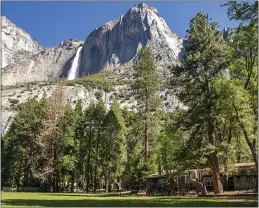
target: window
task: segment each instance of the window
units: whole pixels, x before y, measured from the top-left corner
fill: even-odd
[[[213,186],[213,182],[211,181],[209,181],[204,183],[206,184],[204,185],[209,186]]]
[[[195,179],[195,174],[193,170],[190,174],[190,178],[193,179]]]

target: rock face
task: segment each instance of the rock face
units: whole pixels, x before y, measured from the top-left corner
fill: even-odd
[[[83,110],[84,109],[89,106],[89,105],[93,100],[96,104],[101,97],[105,103],[105,107],[109,109],[115,97],[119,102],[122,108],[126,107],[130,110],[136,111],[136,101],[134,96],[132,96],[132,91],[129,85],[124,84],[116,86],[114,90],[110,92],[106,92],[102,89],[98,88],[92,89],[88,89],[81,85],[69,86],[62,86],[63,90],[67,95],[67,100],[69,100],[73,108],[79,99],[82,101]],[[41,100],[44,95],[46,99],[51,96],[57,86],[44,83],[38,84],[33,84],[28,87],[28,86],[6,89],[2,91],[2,121],[1,132],[6,133],[13,119],[17,113],[17,105],[21,103],[25,102],[29,99],[33,99]],[[160,98],[162,99],[163,105],[163,109],[170,112],[174,111],[177,108],[183,108],[183,106],[176,97],[173,89],[162,89],[159,93]]]
[[[2,23],[2,28],[1,26],[2,32],[2,68],[6,67],[6,66],[14,63],[21,59],[27,58],[31,56],[40,52],[43,48],[27,33],[20,28],[18,27],[4,16],[1,17]]]
[[[83,44],[83,48],[80,54],[79,69],[78,76],[80,77],[102,71],[116,71],[118,68],[122,74],[126,71],[130,75],[130,69],[139,52],[142,47],[146,46],[150,47],[157,62],[159,71],[166,73],[167,65],[176,64],[181,56],[182,44],[182,38],[171,32],[164,20],[158,13],[156,8],[150,7],[143,3],[137,4],[128,11],[125,16],[120,16],[119,18],[105,24],[92,32],[87,38],[85,42],[73,39],[62,42],[59,46],[52,48],[43,48],[27,33],[9,21],[6,17],[2,17],[3,24],[2,28],[3,42],[3,53],[2,86],[9,86],[22,85],[26,83],[44,81],[44,82],[51,81],[61,77],[67,77],[72,62],[78,48]]]
[[[96,101],[102,97],[108,109],[114,98],[118,99],[122,107],[127,107],[128,109],[135,110],[136,101],[133,95],[128,81],[132,78],[132,64],[137,57],[139,52],[142,47],[146,46],[150,47],[157,62],[159,72],[162,72],[164,83],[169,79],[167,66],[178,63],[181,56],[183,44],[183,40],[175,34],[171,32],[164,20],[159,15],[155,8],[149,7],[145,4],[137,4],[128,11],[126,15],[105,24],[94,31],[89,35],[85,42],[73,39],[64,41],[56,47],[52,48],[43,48],[25,32],[18,28],[5,17],[2,17],[4,23],[2,28],[3,40],[3,56],[4,68],[2,68],[2,85],[4,89],[2,93],[2,133],[6,132],[17,112],[17,104],[25,102],[30,98],[42,99],[44,93],[50,97],[56,87],[55,83],[47,83],[61,77],[67,78],[67,76],[74,58],[79,47],[83,45],[82,49],[79,56],[79,71],[78,76],[82,76],[103,71],[109,71],[116,75],[113,81],[117,83],[113,91],[107,93],[100,89],[93,88],[89,89],[81,85],[69,86],[64,87],[68,94],[68,98],[74,107],[78,99],[82,100],[84,108],[88,106],[91,101]],[[166,85],[159,93],[164,105],[165,111],[173,111],[177,108],[182,108],[183,106],[176,97],[176,93],[177,89],[169,89]]]
[[[72,61],[78,47],[83,44],[83,42],[75,39],[64,41],[58,46],[54,48],[48,48],[42,50],[38,53],[29,58],[25,58],[18,61],[17,62],[2,69],[2,86],[9,86],[20,85],[25,83],[36,82],[40,82],[38,81],[45,82],[52,81],[65,75],[62,73],[67,73],[70,68]]]
[[[150,7],[143,3],[136,5],[129,10],[126,15],[107,23],[92,32],[85,41],[81,55],[79,76],[82,76],[103,71],[111,71],[118,67],[121,67],[125,64],[129,64],[136,58],[139,51],[142,47],[146,46],[150,47],[157,61],[158,65],[163,65],[177,63],[178,59],[181,54],[182,40],[183,39],[172,33],[163,18],[160,17],[156,8]]]

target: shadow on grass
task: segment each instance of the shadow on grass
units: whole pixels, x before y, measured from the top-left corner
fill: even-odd
[[[202,198],[198,199],[192,198],[194,199],[182,198],[160,198],[140,199],[142,198],[136,199],[122,199],[118,198],[114,199],[89,199],[85,199],[69,200],[48,200],[16,199],[10,199],[2,200],[2,205],[7,206],[24,206],[26,207],[31,206],[54,207],[163,207],[167,206],[184,207],[257,207],[258,203],[256,198],[250,199],[230,199],[232,200],[226,199],[208,199]]]
[[[67,193],[53,193],[51,194],[47,193],[43,195],[54,196],[75,196],[79,197],[77,196],[82,197],[80,196],[85,197],[120,197],[120,196],[119,192],[118,194],[110,194],[112,193],[104,194],[83,194],[69,193],[65,194]],[[120,195],[124,197],[131,196],[129,193],[125,194],[127,193],[123,193]]]

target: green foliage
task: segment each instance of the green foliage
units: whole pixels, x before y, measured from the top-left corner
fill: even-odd
[[[257,109],[258,105],[258,21],[258,1],[251,4],[247,2],[237,2],[239,3],[230,2],[228,10],[230,19],[236,19],[248,24],[241,24],[233,33],[231,37],[233,41],[231,42],[232,54],[232,61],[229,66],[231,78],[233,83],[234,95],[232,98],[232,103],[235,114],[235,118],[237,119],[240,129],[244,137],[252,155],[257,168],[258,170],[258,155],[257,151],[258,147],[258,138],[257,140],[258,128],[257,123],[258,117],[258,113]]]
[[[103,159],[104,159],[102,163],[105,168],[106,174],[105,173],[106,180],[110,180],[111,174],[117,183],[117,178],[120,178],[122,174],[124,168],[124,164],[126,159],[125,138],[125,127],[124,118],[122,117],[122,113],[119,107],[119,103],[115,100],[112,105],[110,110],[107,114],[104,120],[104,124],[105,128],[104,132],[105,136],[103,141],[102,142],[103,147],[102,150],[101,154]]]
[[[125,120],[126,132],[126,158],[127,158],[123,175],[123,181],[126,186],[133,189],[140,184],[139,183],[139,182],[143,182],[145,178],[145,174],[142,170],[140,164],[142,164],[144,159],[143,155],[144,149],[143,140],[140,133],[141,129],[139,125],[138,124],[137,114],[131,111],[129,111],[125,108],[123,111],[123,116]]]
[[[155,111],[161,102],[157,94],[161,86],[161,80],[156,70],[156,66],[151,50],[148,48],[143,48],[140,52],[139,57],[137,61],[134,66],[134,75],[135,81],[132,85],[132,89],[134,90],[134,94],[135,96],[138,101],[138,109],[140,112],[147,111],[145,112]]]
[[[102,72],[104,73],[99,73],[91,75],[85,77],[79,78],[72,80],[65,80],[61,83],[62,85],[73,86],[76,84],[81,85],[88,89],[102,89],[109,92],[110,91],[114,90],[113,85],[114,87],[114,84],[106,78],[112,75],[111,73],[107,72]]]
[[[163,129],[160,133],[158,139],[158,164],[161,166],[160,169],[166,171],[166,173],[170,174],[172,170],[178,170],[180,164],[178,164],[177,158],[176,156],[181,146],[183,136],[183,132],[177,130],[175,121],[174,121],[170,119],[164,123],[164,127]]]
[[[229,1],[229,2],[221,6],[228,6],[228,10],[227,13],[230,20],[234,20],[241,21],[241,23],[257,23],[258,19],[258,3],[259,2],[255,1],[253,3],[246,1]]]
[[[157,166],[156,163],[156,142],[158,133],[160,128],[159,121],[158,110],[162,102],[159,96],[158,97],[158,92],[161,86],[161,80],[156,70],[156,65],[151,50],[148,48],[143,48],[140,52],[138,59],[134,65],[134,76],[135,80],[132,85],[133,92],[135,97],[137,101],[137,111],[138,109],[137,120],[140,140],[144,143],[144,148],[141,153],[141,156],[138,160],[138,164],[135,165],[139,169],[138,173],[142,173],[137,178],[142,178],[147,175],[155,171]]]
[[[177,84],[180,88],[178,98],[188,107],[181,120],[182,125],[188,133],[188,138],[179,155],[189,159],[191,161],[196,165],[207,160],[211,166],[214,180],[214,192],[218,193],[222,192],[222,188],[220,180],[217,176],[219,173],[218,157],[217,153],[219,148],[221,145],[221,141],[218,135],[217,122],[217,116],[220,110],[216,106],[217,101],[221,95],[216,93],[216,89],[214,83],[215,80],[223,76],[230,60],[230,51],[221,34],[217,29],[218,25],[216,22],[209,22],[209,16],[199,13],[190,21],[190,28],[187,32],[186,48],[185,46],[186,53],[182,62],[182,66],[174,68],[175,79],[172,80],[172,83]]]
[[[76,155],[78,150],[77,149],[75,137],[75,127],[77,123],[77,117],[76,112],[77,108],[81,108],[79,103],[76,108],[76,110],[73,110],[70,105],[66,105],[66,110],[64,114],[59,120],[58,125],[57,123],[58,131],[59,131],[57,135],[58,139],[57,144],[57,154],[55,162],[56,169],[57,169],[59,173],[63,178],[67,176],[68,175],[73,175],[73,171],[75,171],[77,160]]]
[[[217,29],[217,23],[210,21],[209,16],[199,13],[190,21],[190,28],[187,32],[186,52],[181,65],[173,68],[174,76],[171,81],[171,88],[177,87],[178,97],[185,107],[172,113],[162,112],[160,108],[162,102],[158,95],[162,85],[151,50],[145,47],[141,50],[138,59],[134,65],[134,81],[128,80],[118,80],[115,73],[104,72],[73,80],[60,80],[56,83],[59,87],[50,99],[45,98],[39,102],[34,99],[19,105],[17,100],[9,99],[10,103],[19,110],[9,130],[2,140],[2,183],[6,186],[42,186],[60,191],[67,190],[64,184],[69,183],[72,192],[74,183],[86,192],[100,188],[104,188],[109,192],[115,184],[122,181],[126,188],[136,189],[140,188],[140,184],[145,181],[147,175],[164,171],[170,174],[172,169],[180,171],[193,168],[211,167],[216,188],[215,192],[220,192],[219,165],[223,165],[225,169],[224,175],[229,175],[235,162],[245,162],[253,160],[257,163],[258,137],[257,118],[258,94],[258,64],[258,28],[254,9],[258,5],[241,2],[229,2],[229,17],[249,23],[233,30],[228,43],[224,42],[222,35]],[[102,89],[106,91],[114,90],[115,85],[130,84],[137,102],[137,112],[128,111],[125,107],[122,111],[118,101],[114,100],[110,108],[106,109],[101,94],[97,93],[98,103],[93,102],[84,110],[80,99],[77,103],[74,110],[69,104],[63,103],[63,92],[62,85],[73,86],[77,84],[90,89]],[[125,93],[117,96],[127,99]]]
[[[1,153],[2,157],[2,184],[11,186],[15,184],[29,185],[30,180],[33,184],[34,176],[29,176],[31,171],[37,168],[39,164],[37,161],[39,157],[40,146],[39,141],[39,136],[41,129],[43,125],[43,121],[46,116],[46,103],[37,101],[32,99],[22,104],[18,105],[18,113],[13,122],[9,130],[2,140],[2,149]],[[17,180],[13,180],[14,177]]]

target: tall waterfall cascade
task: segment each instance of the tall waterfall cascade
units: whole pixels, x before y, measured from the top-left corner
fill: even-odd
[[[72,80],[76,78],[78,73],[78,67],[80,59],[80,53],[82,49],[83,46],[80,46],[77,50],[76,54],[73,60],[72,65],[68,73],[67,81],[68,80]]]

